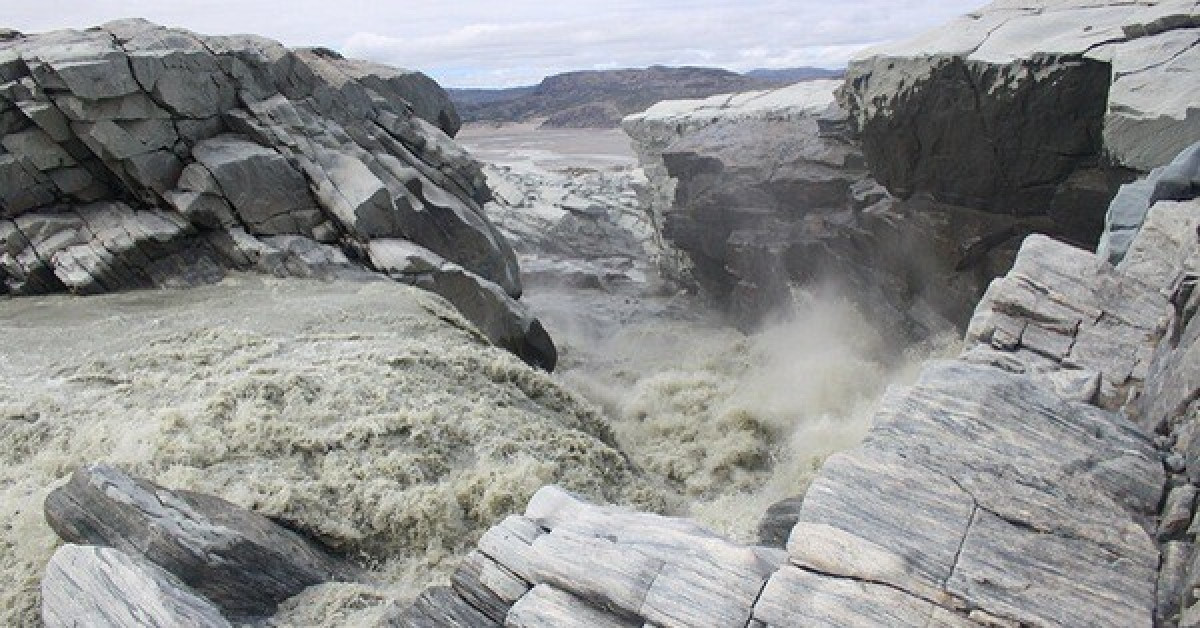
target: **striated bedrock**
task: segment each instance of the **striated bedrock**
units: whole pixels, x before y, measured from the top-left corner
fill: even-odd
[[[1121,182],[1163,164],[1200,137],[1200,84],[1194,73],[1200,66],[1200,13],[1192,1],[1173,0],[1147,2],[1054,0],[1050,1],[1000,0],[935,30],[905,41],[869,50],[850,63],[840,97],[860,133],[866,158],[877,179],[899,197],[928,192],[940,200],[1003,213],[1051,215],[1058,233],[1090,247],[1099,235],[1104,206]]]
[[[1096,255],[1042,235],[1027,236],[1011,270],[993,284],[977,307],[959,359],[929,362],[914,385],[885,394],[864,443],[829,458],[799,503],[784,551],[735,545],[685,521],[590,505],[552,486],[539,490],[522,516],[511,516],[487,531],[446,588],[429,589],[401,619],[400,625],[426,626],[453,618],[462,625],[499,626],[991,626],[1192,626],[1200,616],[1200,565],[1194,562],[1200,456],[1200,370],[1197,274],[1200,269],[1197,200],[1158,202],[1118,268]]]
[[[528,333],[490,337],[494,342],[552,368],[553,348],[528,310],[516,300],[521,294],[518,265],[511,249],[480,208],[491,196],[478,164],[451,139],[460,121],[444,90],[423,74],[347,59],[325,49],[291,49],[255,36],[210,37],[127,19],[86,30],[9,36],[0,41],[0,291],[17,295],[64,291],[85,294],[151,287],[189,286],[214,281],[233,268],[293,276],[338,276],[395,270],[375,267],[367,250],[378,239],[402,239],[458,266],[476,282],[505,296],[492,300],[487,316],[506,318]]]
[[[849,135],[844,114],[834,102],[835,81],[816,81],[773,91],[726,95],[702,101],[667,101],[625,120],[624,129],[632,137],[648,182],[640,191],[640,201],[655,227],[659,266],[668,278],[695,284],[727,310],[746,329],[790,306],[794,286],[832,282],[894,328],[897,336],[927,336],[930,331],[965,323],[988,281],[1008,269],[1019,235],[1045,227],[1036,218],[1006,216],[919,198],[897,200],[871,178],[857,143]]]

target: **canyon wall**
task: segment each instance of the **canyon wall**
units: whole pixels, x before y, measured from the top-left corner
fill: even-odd
[[[1054,235],[1093,247],[1104,225],[1104,210],[1118,185],[1165,164],[1200,137],[1200,83],[1194,77],[1200,66],[1200,18],[1194,2],[1179,0],[1134,3],[1112,0],[1098,2],[1002,0],[912,39],[868,50],[850,64],[839,98],[860,133],[864,153],[875,177],[898,197],[924,193],[943,201],[1011,215],[1044,215],[1050,218]]]
[[[988,281],[1010,265],[1020,235],[1040,228],[1037,218],[1006,216],[940,202],[924,197],[904,200],[892,196],[871,177],[861,149],[832,93],[841,83],[820,80],[771,91],[722,96],[702,101],[668,101],[624,120],[648,182],[640,191],[642,205],[656,228],[658,265],[665,277],[699,288],[744,329],[752,329],[776,316],[787,315],[796,288],[830,283],[874,316],[896,338],[910,341],[965,322]]]

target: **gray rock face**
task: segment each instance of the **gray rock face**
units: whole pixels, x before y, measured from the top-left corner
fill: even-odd
[[[803,496],[798,496],[784,499],[771,505],[765,513],[758,526],[758,543],[762,546],[784,548],[790,532],[796,523],[803,505]]]
[[[480,207],[491,197],[478,164],[447,136],[458,131],[459,120],[444,91],[422,74],[346,59],[324,49],[292,50],[258,37],[207,37],[129,19],[91,29],[9,37],[0,42],[0,287],[16,295],[65,290],[83,293],[146,287],[183,286],[212,281],[231,268],[307,276],[336,274],[361,263],[373,238],[398,238],[418,243],[516,299],[522,293],[515,255]],[[312,265],[291,254],[297,244],[279,247],[266,240],[278,236],[304,239],[341,250]],[[520,338],[504,346],[517,350]]]
[[[1200,122],[1194,105],[1200,98],[1200,81],[1194,81],[1200,18],[1193,3],[1180,0],[1149,3],[1063,1],[1040,3],[999,0],[939,29],[910,40],[871,49],[850,64],[841,98],[861,133],[865,156],[878,180],[900,197],[927,192],[939,200],[1004,213],[1050,215],[1059,234],[1089,245],[1101,232],[1102,208],[1130,172],[1144,172],[1166,163],[1183,148],[1200,139]]]
[[[122,552],[111,548],[67,544],[59,549],[48,564],[42,583],[42,621],[47,628],[86,626],[105,628],[177,626],[186,625],[207,628],[226,628],[232,626],[212,603],[191,591],[170,574],[154,564],[134,559]]]
[[[1019,235],[1042,227],[1039,221],[1000,215],[919,199],[903,201],[893,198],[870,178],[857,145],[846,137],[844,116],[834,104],[832,81],[819,81],[768,92],[733,95],[700,102],[667,102],[625,120],[624,127],[633,139],[649,182],[642,201],[665,243],[661,263],[667,276],[696,284],[727,309],[742,328],[750,328],[791,305],[793,286],[832,282],[891,327],[892,335],[921,337],[952,324],[964,325],[988,281],[1008,268]]]
[[[103,465],[91,465],[75,471],[67,485],[51,493],[45,501],[46,520],[64,541],[110,547],[158,566],[215,604],[230,618],[270,616],[281,601],[316,583],[354,577],[356,568],[330,556],[296,534],[255,513],[237,507],[216,497],[194,493],[170,491]],[[144,571],[143,579],[162,580],[155,570]],[[128,605],[139,603],[130,598]]]
[[[807,493],[801,515],[788,544],[793,566],[776,575],[785,579],[763,594],[768,603],[777,596],[790,594],[793,607],[799,600],[787,572],[797,569],[889,585],[917,598],[948,608],[981,609],[995,616],[1032,625],[1150,625],[1158,551],[1142,522],[1156,512],[1165,479],[1151,440],[1119,415],[1064,400],[1035,377],[1002,373],[993,367],[948,363],[929,366],[912,390],[886,400],[863,447],[831,459]],[[772,625],[780,620],[774,612],[759,617]],[[855,506],[867,501],[870,510]]]
[[[665,626],[744,626],[749,622],[754,603],[768,575],[777,569],[784,557],[783,551],[736,545],[689,521],[590,505],[555,487],[543,487],[529,503],[524,516],[513,516],[488,531],[479,542],[479,553],[466,561],[453,582],[459,598],[445,605],[468,604],[486,614],[496,624],[526,626],[640,626],[646,623]],[[420,601],[409,614],[422,614]]]
[[[1155,347],[1166,327],[1167,301],[1157,287],[1117,271],[1096,256],[1040,235],[1027,238],[1009,275],[993,283],[978,308],[967,332],[967,344],[979,343],[968,355],[970,359],[1019,371],[1075,370],[1099,375],[1098,404],[1114,410],[1123,407],[1144,382]]]

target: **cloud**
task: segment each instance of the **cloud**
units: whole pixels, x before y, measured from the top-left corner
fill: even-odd
[[[239,0],[5,0],[5,26],[34,31],[94,25],[118,17],[137,16],[206,33],[252,32],[281,40],[287,45],[325,45],[351,56],[422,70],[450,86],[499,86],[537,83],[545,75],[569,70],[663,65],[712,65],[736,70],[804,65],[837,67],[866,45],[906,37],[981,6],[982,0],[621,0],[548,3],[541,0],[510,0],[502,5],[489,0],[457,0],[445,3],[379,2],[372,0],[261,0],[253,3]]]

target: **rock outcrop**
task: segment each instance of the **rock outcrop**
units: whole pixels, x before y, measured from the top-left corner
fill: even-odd
[[[930,362],[913,387],[891,391],[882,402],[864,443],[829,459],[804,496],[785,551],[730,545],[682,521],[586,505],[551,487],[536,494],[523,517],[510,517],[485,535],[448,590],[431,591],[409,613],[419,619],[430,605],[478,613],[479,625],[588,626],[1101,625],[1188,625],[1200,607],[1194,595],[1195,483],[1198,377],[1194,283],[1200,249],[1195,201],[1158,203],[1119,269],[1088,252],[1038,234],[1026,238],[1011,272],[993,284],[977,309],[960,359]]]
[[[650,259],[657,250],[654,231],[641,208],[632,186],[636,178],[631,168],[566,173],[517,165],[489,166],[484,169],[496,198],[484,206],[489,216],[517,251],[524,279],[530,284],[564,284],[595,288],[622,282],[644,282],[654,275]]]
[[[831,282],[893,326],[896,337],[927,336],[930,331],[964,323],[989,280],[1009,266],[1019,235],[1039,228],[1038,222],[919,199],[904,201],[892,197],[871,179],[858,146],[848,134],[845,117],[834,103],[835,81],[815,81],[773,91],[728,95],[701,101],[667,101],[623,121],[624,130],[632,137],[649,184],[641,191],[642,203],[658,233],[659,266],[667,277],[697,285],[731,313],[740,326],[748,329],[791,305],[793,286]]]
[[[1001,0],[913,39],[869,50],[850,63],[841,99],[861,135],[863,151],[875,177],[898,197],[927,193],[938,200],[1006,214],[1049,216],[1056,233],[1090,247],[1100,235],[1104,208],[1119,184],[1164,164],[1200,137],[1200,82],[1193,77],[1200,66],[1200,15],[1193,1],[1138,2],[1068,0],[1034,3],[1017,0]]]
[[[767,579],[786,559],[782,550],[734,545],[691,521],[591,505],[551,485],[540,490],[530,502],[523,516],[511,516],[487,532],[453,578],[451,589],[429,589],[401,619],[401,626],[446,625],[429,623],[434,608],[477,617],[476,623],[464,625],[537,627],[640,626],[645,622],[665,626],[745,626],[750,621],[754,603]]]
[[[69,605],[104,607],[104,596],[113,594],[89,575],[106,562],[125,572],[112,575],[119,590],[129,573],[135,573],[168,602],[164,607],[197,606],[194,598],[198,593],[232,619],[272,616],[278,603],[317,583],[353,578],[358,570],[350,563],[339,561],[300,536],[259,515],[218,498],[198,493],[171,491],[106,465],[88,465],[76,471],[66,485],[49,494],[44,505],[46,520],[65,542],[115,548],[118,552],[89,552],[79,549],[61,549],[57,571],[53,559],[43,586],[43,618],[63,618],[61,625],[78,625]],[[131,608],[143,603],[129,594],[119,594]],[[163,570],[184,586],[173,587],[162,574]],[[153,566],[140,569],[130,561],[134,557]],[[69,563],[80,561],[87,567],[76,573]],[[89,601],[79,596],[84,594],[101,598]],[[133,587],[133,591],[142,591],[147,587]]]
[[[449,138],[458,130],[459,119],[444,91],[425,75],[347,59],[325,49],[290,50],[272,41],[251,36],[206,37],[130,19],[87,30],[5,37],[0,52],[0,290],[17,295],[61,291],[89,293],[212,282],[230,269],[251,269],[285,275],[343,275],[375,268],[367,251],[375,239],[402,239],[416,244],[457,265],[490,293],[482,317],[477,302],[465,307],[494,342],[549,367],[554,361],[553,348],[518,301],[522,289],[514,253],[480,208],[490,196],[478,164]],[[490,334],[494,317],[535,334]]]
[[[817,81],[777,90],[661,103],[622,122],[637,148],[648,182],[642,201],[659,235],[663,274],[698,286],[731,312],[741,327],[749,327],[789,303],[794,286],[833,279],[883,320],[904,322],[898,331],[918,336],[947,322],[962,326],[988,281],[1006,270],[1021,236],[1038,231],[1091,249],[1104,231],[1105,210],[1120,186],[1157,167],[1200,138],[1200,82],[1192,79],[1199,61],[1200,15],[1192,2],[1025,2],[1002,0],[913,40],[873,49],[851,63],[844,83]],[[1131,238],[1130,225],[1150,203],[1125,199],[1137,207],[1113,214],[1110,241],[1123,248]],[[1140,187],[1125,196],[1148,196]]]

